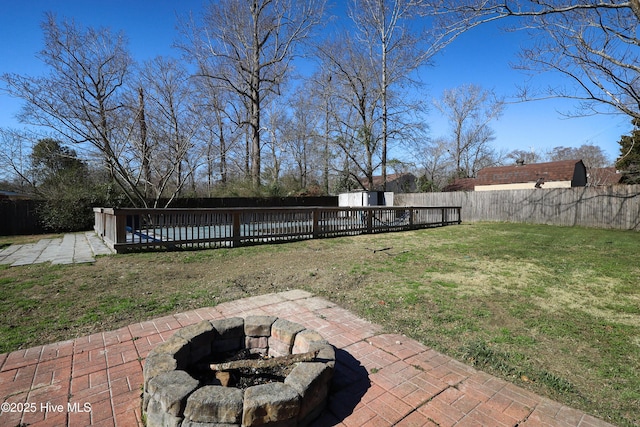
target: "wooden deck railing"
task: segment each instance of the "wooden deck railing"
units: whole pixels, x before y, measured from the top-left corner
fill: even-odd
[[[271,242],[408,230],[457,224],[461,223],[461,207],[407,207],[359,207],[355,208],[337,207],[259,208],[197,209],[128,209],[94,208],[95,220],[95,230],[111,248],[118,252],[136,248],[186,248],[229,247],[267,242]]]

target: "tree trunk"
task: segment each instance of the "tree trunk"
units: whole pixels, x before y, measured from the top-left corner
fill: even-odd
[[[227,170],[226,147],[226,143],[224,135],[224,128],[223,123],[221,119],[218,120],[219,138],[220,164],[219,170],[221,178],[221,182],[224,186],[227,182]]]
[[[387,93],[388,90],[387,85],[387,52],[386,35],[383,33],[382,52],[382,77],[382,139],[381,167],[382,183],[382,191],[386,191],[387,181],[387,154],[388,132],[388,116]]]
[[[149,186],[151,177],[149,157],[150,156],[147,138],[147,130],[145,114],[144,92],[142,87],[138,89],[139,99],[139,112],[138,119],[140,130],[140,144],[142,171],[142,178],[144,182],[144,196],[145,198],[149,197]]]
[[[251,110],[250,125],[252,134],[251,167],[251,178],[254,189],[258,189],[261,184],[261,161],[260,128],[261,86],[260,66],[261,62],[260,55],[263,48],[259,39],[260,32],[259,29],[259,18],[258,5],[254,2],[252,8],[252,12],[254,20],[253,37],[253,54],[251,68],[250,95],[251,97]]]

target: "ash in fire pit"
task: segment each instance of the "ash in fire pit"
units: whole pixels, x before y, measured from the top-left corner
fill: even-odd
[[[260,353],[252,353],[248,348],[220,355],[214,353],[210,358],[206,358],[188,367],[187,371],[191,376],[200,380],[200,384],[211,385],[233,386],[241,389],[245,389],[251,386],[276,382],[284,382],[286,378],[293,369],[295,364],[301,362],[313,362],[317,357],[318,351],[290,355],[279,357],[273,357]]]
[[[182,329],[168,340],[155,348],[147,357],[144,368],[144,394],[143,409],[147,419],[147,426],[196,426],[203,427],[208,425],[251,426],[265,425],[277,422],[287,426],[306,425],[318,416],[325,406],[335,363],[335,350],[319,334],[287,320],[269,316],[250,316],[245,319],[233,318],[209,322],[205,321]]]

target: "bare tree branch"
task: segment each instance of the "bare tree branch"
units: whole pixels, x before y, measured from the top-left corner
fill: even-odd
[[[523,50],[520,68],[536,72],[554,71],[566,76],[578,90],[573,91],[563,87],[551,87],[531,96],[531,90],[521,92],[522,100],[550,97],[563,97],[581,101],[582,105],[577,115],[599,113],[614,110],[635,118],[640,117],[640,92],[638,85],[640,57],[638,49],[640,42],[637,32],[640,21],[640,1],[593,0],[581,2],[565,0],[530,0],[510,1],[488,0],[467,0],[452,2],[441,0],[429,3],[432,16],[450,33],[494,21],[503,20],[512,24],[511,30],[526,30],[532,32],[536,44]],[[605,106],[608,110],[601,110],[598,106]]]
[[[261,117],[262,105],[269,95],[280,94],[280,86],[289,73],[290,63],[294,56],[296,48],[319,22],[324,12],[324,0],[295,1],[291,0],[253,0],[249,2],[238,0],[224,0],[210,5],[206,15],[204,27],[200,29],[194,25],[187,29],[187,38],[190,43],[182,46],[198,65],[202,77],[216,80],[219,84],[232,90],[244,99],[247,110],[248,125],[251,137],[251,177],[255,188],[261,184]]]

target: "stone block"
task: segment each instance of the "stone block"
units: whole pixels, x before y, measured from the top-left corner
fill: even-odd
[[[316,342],[312,342],[309,346],[309,351],[314,351],[318,350],[318,353],[316,357],[316,361],[325,362],[331,369],[335,368],[336,355],[335,354],[335,349],[332,345],[325,341],[318,341]]]
[[[212,344],[216,337],[217,333],[210,321],[203,320],[199,323],[184,327],[175,334],[176,336],[180,337],[189,342],[190,350],[190,363],[193,363],[211,354]]]
[[[241,424],[233,424],[223,423],[225,424],[217,423],[206,423],[187,421],[183,421],[180,427],[242,427]]]
[[[235,351],[244,348],[244,340],[245,336],[244,331],[244,319],[236,317],[232,318],[210,321],[216,333],[216,337],[212,344],[211,352],[220,352]]]
[[[239,389],[217,386],[205,386],[195,391],[189,396],[184,413],[185,421],[205,423],[213,423],[240,424],[243,411],[243,391]]]
[[[273,316],[246,316],[244,323],[244,330],[246,336],[257,337],[269,337],[271,334],[271,330],[272,324],[276,321],[277,317]]]
[[[164,353],[169,354],[177,361],[177,369],[183,369],[190,363],[190,348],[188,344],[188,341],[181,337],[174,334],[164,342],[157,345],[153,351],[156,353]]]
[[[260,336],[246,336],[245,339],[245,348],[253,350],[258,350],[265,351],[268,347],[268,337]]]
[[[235,317],[231,318],[211,321],[212,326],[216,330],[217,334],[217,338],[224,340],[236,338],[244,337],[244,318]]]
[[[291,353],[291,344],[288,342],[283,342],[279,340],[273,339],[275,338],[270,338],[269,340],[268,355],[272,357],[278,357],[287,355]]]
[[[143,409],[145,412],[151,395],[148,392],[148,384],[151,379],[161,374],[175,370],[177,367],[177,362],[170,353],[157,353],[153,350],[145,359],[143,371],[144,386]]]
[[[242,421],[242,425],[248,427],[260,425],[268,423],[286,423],[287,421],[296,422],[300,408],[300,396],[294,389],[282,383],[270,383],[247,388],[244,393],[244,405]]]
[[[174,416],[169,414],[164,411],[160,402],[152,398],[149,402],[148,407],[146,414],[146,427],[181,427],[182,418]]]
[[[314,417],[318,414],[317,408],[320,407],[320,411],[325,406],[331,380],[333,373],[333,369],[329,367],[325,363],[311,362],[304,362],[297,365],[286,378],[284,383],[297,391],[301,398],[300,409],[298,420],[306,420],[309,416]]]
[[[212,332],[213,334],[214,328],[210,321],[203,320],[203,321],[184,327],[177,331],[173,336],[178,336],[188,341],[192,341],[196,337],[204,333]]]
[[[185,408],[187,397],[198,387],[199,382],[184,371],[176,370],[161,374],[151,379],[149,382],[147,391],[150,395],[150,403],[148,409],[151,409],[151,400],[157,401],[160,405],[163,411],[173,416],[181,417]]]
[[[278,340],[287,343],[291,346],[293,345],[296,334],[306,329],[302,325],[283,319],[278,318],[273,324],[271,330],[271,339]]]
[[[318,342],[326,342],[320,334],[314,331],[310,330],[303,330],[295,335],[294,343],[291,352],[292,354],[305,353],[310,351],[310,347],[311,343]]]

